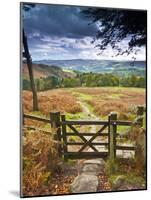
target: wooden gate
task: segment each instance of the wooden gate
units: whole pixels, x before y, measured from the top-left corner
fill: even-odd
[[[99,158],[103,158],[108,156],[109,152],[109,125],[108,121],[72,121],[68,121],[65,119],[65,115],[62,115],[61,118],[62,129],[63,149],[64,160],[71,159],[76,159]],[[87,132],[82,133],[78,130],[77,126],[87,126],[90,125],[98,125],[100,126],[99,130],[95,133],[85,133]],[[70,146],[77,146],[81,147],[77,150],[75,151],[70,151]],[[73,141],[68,140],[71,136],[75,136],[75,137],[79,138],[79,140]],[[106,141],[102,142],[100,137],[106,137]],[[99,147],[105,147],[106,151],[101,151]],[[100,138],[99,140],[96,138]]]
[[[104,121],[100,120],[98,121],[94,120],[90,121],[84,120],[69,120],[71,121],[65,119],[65,115],[60,116],[60,112],[50,112],[50,119],[44,118],[39,117],[26,114],[23,115],[23,121],[24,127],[38,130],[50,133],[51,132],[33,127],[26,126],[24,120],[26,118],[43,122],[47,123],[51,123],[51,129],[52,127],[51,133],[53,133],[54,138],[57,142],[59,157],[63,156],[65,160],[70,159],[75,159],[104,158],[108,156],[112,159],[116,159],[116,150],[130,150],[135,151],[137,146],[125,146],[117,144],[117,137],[121,136],[117,131],[117,126],[134,126],[143,127],[143,119],[144,107],[139,105],[137,112],[137,116],[136,120],[132,121],[125,121],[117,120],[117,112],[111,112],[108,116],[108,120]],[[95,133],[87,132],[82,133],[78,130],[77,126],[87,126],[85,125],[94,126],[101,126]],[[80,145],[80,149],[71,152],[69,147],[74,145],[79,147]],[[75,136],[81,139],[79,140],[70,141],[68,137]],[[106,147],[106,151],[102,151],[102,150],[97,148],[98,146],[102,146]],[[106,141],[102,141],[101,138],[106,137]],[[96,140],[99,136],[101,140]]]

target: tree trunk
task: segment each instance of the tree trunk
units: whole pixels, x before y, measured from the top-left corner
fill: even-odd
[[[24,30],[23,31],[23,43],[24,51],[24,55],[27,61],[27,63],[29,74],[30,81],[32,93],[33,93],[33,111],[37,111],[39,110],[38,107],[38,102],[37,93],[34,81],[33,72],[32,65],[32,61],[29,51],[28,47],[27,38],[26,38]]]

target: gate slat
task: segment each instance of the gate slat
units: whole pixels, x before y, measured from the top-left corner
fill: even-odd
[[[79,159],[86,158],[84,159],[99,158],[106,158],[108,156],[108,152],[67,152],[66,154],[65,152],[65,157],[68,159]]]
[[[97,133],[79,133],[80,135],[85,136],[93,136]],[[76,133],[72,132],[67,132],[66,135],[69,136],[77,136]],[[108,136],[110,134],[106,133],[102,132],[104,133],[100,133],[102,134],[97,136]]]
[[[73,126],[68,124],[69,128],[75,132],[77,136],[78,136],[86,143],[89,141],[85,140],[87,139],[83,137]],[[99,152],[98,151],[93,145],[89,144],[89,145],[95,152]]]
[[[81,152],[88,146],[90,146],[91,142],[104,130],[107,126],[108,125],[104,125],[94,136],[92,136],[90,140],[86,142],[83,146],[79,151],[80,152]]]
[[[70,145],[84,145],[86,143],[78,142],[68,142],[65,144]],[[99,143],[99,142],[94,143],[96,142],[90,144],[95,145],[101,145],[99,146],[109,145],[109,143],[107,142],[102,143],[104,142],[100,143],[102,142]]]

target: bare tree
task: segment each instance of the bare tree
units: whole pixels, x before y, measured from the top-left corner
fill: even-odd
[[[38,100],[37,93],[34,81],[33,69],[32,64],[32,59],[29,51],[27,37],[26,37],[24,29],[22,30],[23,34],[23,49],[24,47],[23,57],[25,57],[27,62],[27,65],[29,73],[30,82],[31,88],[33,95],[33,109],[34,111],[38,111],[39,110],[38,105]],[[27,10],[26,6],[24,6],[24,10],[27,11],[28,11],[30,9],[31,5],[29,7],[28,5],[28,10]]]

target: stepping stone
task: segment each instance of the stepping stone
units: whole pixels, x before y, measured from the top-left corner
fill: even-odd
[[[102,159],[93,159],[89,160],[86,160],[84,163],[83,170],[82,168],[82,173],[95,175],[99,175],[104,173],[104,171],[105,161]]]
[[[93,175],[97,175],[101,174],[102,170],[100,166],[97,164],[86,164],[83,166],[82,173],[87,174]]]
[[[104,166],[105,165],[105,161],[101,158],[97,158],[99,159],[92,159],[84,161],[84,164],[96,164],[102,166],[103,165]]]
[[[92,192],[96,192],[98,187],[99,182],[97,176],[93,175],[88,175],[82,174],[80,175],[79,175],[75,178],[73,182],[70,186],[70,189],[72,193],[83,193]]]

